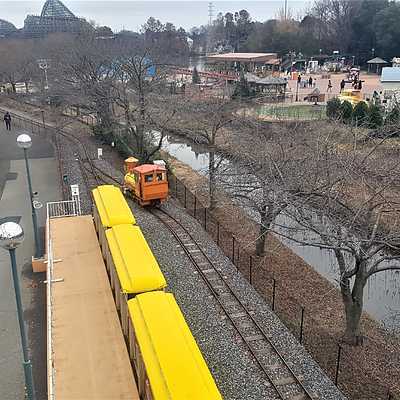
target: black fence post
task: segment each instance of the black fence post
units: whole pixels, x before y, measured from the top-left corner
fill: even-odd
[[[252,273],[253,261],[253,257],[254,256],[250,255],[249,260],[249,281],[251,285],[252,283]]]
[[[232,263],[235,264],[235,238],[232,234]]]
[[[339,343],[338,346],[338,350],[337,359],[336,368],[335,381],[335,385],[338,386],[338,380],[340,367],[341,351],[342,349]]]
[[[220,225],[218,221],[217,222],[217,243],[218,247],[220,243]]]
[[[303,341],[303,334],[304,318],[304,311],[305,311],[304,307],[301,307],[301,317],[300,330],[299,341],[301,345]]]
[[[187,190],[185,184],[184,186],[184,206],[186,210],[187,207]]]
[[[175,175],[175,196],[178,200],[178,179]]]
[[[197,202],[197,198],[195,194],[194,197],[194,217],[196,220],[196,216]]]
[[[272,311],[276,310],[275,309],[275,303],[276,287],[276,280],[277,279],[273,278],[273,285],[272,302]]]
[[[204,229],[207,233],[207,209],[205,206],[204,211]]]

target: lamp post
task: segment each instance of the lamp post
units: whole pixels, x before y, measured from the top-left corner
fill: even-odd
[[[22,134],[17,137],[17,143],[18,147],[22,148],[24,152],[24,156],[26,168],[28,182],[30,198],[32,215],[33,226],[35,243],[35,258],[40,258],[41,254],[39,238],[37,218],[36,210],[34,206],[34,193],[32,189],[32,185],[29,166],[27,155],[27,149],[31,147],[32,141],[29,135],[25,134]]]
[[[47,69],[49,68],[48,65],[47,60],[43,59],[41,59],[37,61],[40,69],[42,69],[44,71],[45,79],[45,84],[44,89],[47,90],[48,90],[49,87],[48,84]]]
[[[28,400],[35,400],[34,385],[33,381],[32,366],[31,362],[29,358],[27,340],[23,318],[23,312],[20,288],[15,255],[16,248],[24,241],[24,233],[22,227],[16,223],[12,222],[7,222],[0,225],[0,246],[9,251],[11,262],[12,275],[13,279],[19,324],[23,354],[23,365],[25,378],[25,382]]]

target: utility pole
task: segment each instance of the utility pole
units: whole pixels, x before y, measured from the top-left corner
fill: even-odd
[[[284,3],[284,18],[286,22],[287,19],[287,12],[288,0],[285,0]]]
[[[209,2],[208,7],[209,24],[210,27],[212,24],[214,13],[214,6],[212,2]]]
[[[208,26],[206,50],[206,54],[210,52],[211,50],[211,30],[214,12],[214,6],[212,2],[209,2],[208,5],[208,18],[209,16]]]

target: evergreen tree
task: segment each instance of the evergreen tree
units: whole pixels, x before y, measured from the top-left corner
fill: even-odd
[[[337,98],[332,98],[334,99],[330,99],[327,103],[326,112],[327,117],[332,120],[335,120],[340,118],[340,108],[341,104],[339,99]]]
[[[248,83],[243,71],[242,70],[240,74],[240,78],[239,82],[237,82],[233,93],[232,96],[233,99],[238,98],[247,97],[251,96],[251,91]]]
[[[194,67],[192,75],[192,83],[195,84],[199,84],[201,83],[201,79],[198,72],[196,67]]]
[[[381,109],[377,105],[371,104],[369,108],[368,122],[368,126],[373,129],[375,129],[383,125],[383,118]]]
[[[360,101],[355,107],[353,111],[353,119],[354,123],[358,126],[365,124],[368,120],[368,106],[364,101]]]
[[[351,121],[353,113],[353,108],[350,102],[346,101],[343,101],[340,106],[339,110],[342,121],[347,123]]]
[[[395,126],[400,124],[400,109],[398,105],[396,105],[390,112],[387,116],[385,122],[386,125],[390,125]]]

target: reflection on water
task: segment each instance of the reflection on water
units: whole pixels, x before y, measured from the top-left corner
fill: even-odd
[[[188,144],[184,142],[180,142],[179,139],[175,138],[169,136],[164,138],[162,148],[166,151],[171,155],[176,158],[180,161],[188,165],[193,169],[198,172],[204,175],[208,174],[208,168],[209,158],[208,154],[203,146],[195,144]]]
[[[386,271],[374,275],[369,279],[364,291],[364,301],[365,309],[370,315],[384,323],[389,328],[400,328],[400,321],[395,319],[396,313],[400,313],[400,275],[399,271]],[[291,248],[294,252],[337,287],[339,287],[338,280],[338,268],[336,258],[331,250],[324,249],[308,246],[303,246],[288,239],[280,238],[281,241]],[[295,223],[289,219],[286,215],[280,215],[277,220],[278,225],[295,227]],[[305,239],[304,233],[299,233],[297,239]],[[312,234],[307,232],[307,239],[313,239]],[[380,265],[385,266],[385,262]]]
[[[400,328],[400,271],[386,271],[374,275],[370,278],[364,293],[365,310],[376,319],[382,321],[388,328]],[[294,242],[287,239],[279,238],[284,243],[306,262],[310,265],[323,276],[338,287],[338,270],[335,257],[331,251],[327,250],[323,250],[309,246],[302,246]],[[208,170],[208,155],[204,146],[186,143],[179,139],[172,137],[164,138],[163,145],[163,149],[182,162],[187,164],[200,173],[206,175]],[[278,219],[277,223],[284,226],[293,225],[290,221],[287,216],[282,215]],[[250,211],[246,210],[252,218],[257,219],[257,216]],[[304,239],[304,233],[299,233],[298,239]]]

